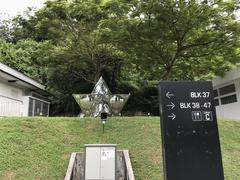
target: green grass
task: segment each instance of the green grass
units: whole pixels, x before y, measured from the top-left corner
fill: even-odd
[[[67,168],[68,162],[71,152],[83,151],[83,144],[104,143],[114,143],[118,144],[118,149],[129,149],[135,175],[137,180],[163,180],[161,145],[159,117],[130,117],[128,118],[112,118],[107,122],[105,134],[102,133],[102,127],[98,120],[87,118],[83,119],[75,118],[6,118],[0,119],[0,179],[13,179],[28,180],[39,179],[46,180],[63,179]],[[240,177],[240,121],[225,121],[221,120],[219,124],[221,142],[225,176],[225,180],[238,180]]]

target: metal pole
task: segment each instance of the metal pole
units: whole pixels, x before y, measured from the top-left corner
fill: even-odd
[[[103,124],[103,134],[105,129],[105,124]]]

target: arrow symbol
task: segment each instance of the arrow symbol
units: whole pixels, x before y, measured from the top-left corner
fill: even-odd
[[[177,116],[173,113],[170,113],[172,114],[167,116],[170,118],[172,118],[173,121],[176,117]]]
[[[166,106],[171,107],[172,110],[175,106],[176,105],[171,102],[172,103]]]
[[[172,95],[173,97],[174,95],[175,94],[171,94],[170,92],[167,92],[166,95],[166,97],[170,99]]]

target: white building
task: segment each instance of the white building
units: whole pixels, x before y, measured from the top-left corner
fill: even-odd
[[[11,116],[49,116],[49,106],[50,104],[47,98],[47,93],[44,86],[25,75],[1,63],[0,64],[0,117]]]
[[[217,77],[213,79],[213,84],[215,101],[216,109],[218,118],[237,119],[240,119],[240,67],[238,67],[226,73],[224,77],[223,78],[219,77]]]

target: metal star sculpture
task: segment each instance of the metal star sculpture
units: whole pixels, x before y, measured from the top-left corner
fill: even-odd
[[[91,116],[95,117],[99,116],[103,112],[114,115],[119,115],[119,114],[130,96],[130,94],[111,94],[111,93],[106,83],[102,77],[100,77],[100,78],[96,84],[91,94],[73,94],[73,96],[76,101],[80,107],[84,116]]]

